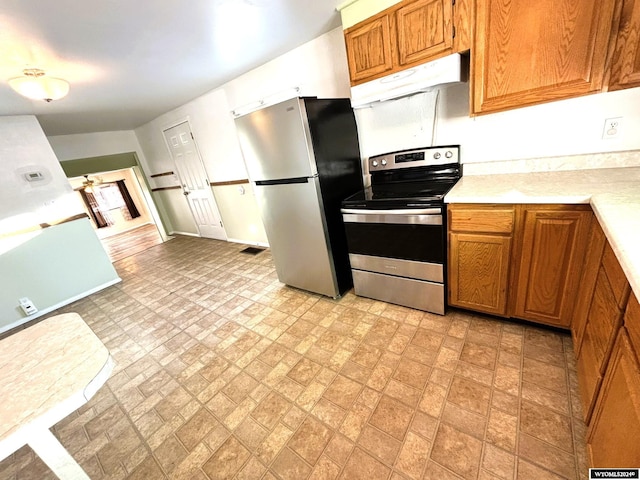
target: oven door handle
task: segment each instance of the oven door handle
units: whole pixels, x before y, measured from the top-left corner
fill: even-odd
[[[395,210],[393,214],[366,213],[368,214],[343,213],[343,221],[346,223],[364,223],[387,224],[422,225],[434,225],[439,226],[443,224],[443,219],[441,214],[419,214],[417,215],[397,214]],[[341,211],[345,212],[346,209]]]
[[[385,210],[363,209],[349,209],[345,208],[341,209],[341,213],[345,214],[366,215],[441,215],[443,210],[439,207],[435,208],[415,209],[391,209]]]

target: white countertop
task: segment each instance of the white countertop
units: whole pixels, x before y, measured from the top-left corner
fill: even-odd
[[[105,382],[113,369],[113,362],[107,349],[77,313],[67,313],[51,317],[5,338],[0,341],[0,426],[0,460],[39,436],[53,425],[87,402]]]
[[[491,203],[590,204],[612,247],[624,271],[637,298],[640,298],[640,167],[619,168],[489,175],[472,175],[464,176],[445,197],[445,203]]]

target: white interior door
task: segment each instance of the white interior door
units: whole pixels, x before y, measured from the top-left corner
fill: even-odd
[[[183,191],[186,197],[200,234],[203,237],[226,240],[227,238],[213,194],[203,164],[196,147],[188,122],[184,122],[164,131],[164,135],[171,155],[176,166],[177,172],[182,184]]]

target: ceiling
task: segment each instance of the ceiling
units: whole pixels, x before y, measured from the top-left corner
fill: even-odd
[[[191,0],[183,2],[176,0],[108,0],[98,1],[76,0],[2,0],[0,11],[0,115],[36,115],[47,136],[133,129],[340,25],[340,18],[335,7],[345,0]],[[8,86],[7,79],[21,75],[27,67],[44,69],[49,75],[66,79],[71,85],[68,97],[50,103],[29,100],[19,95]]]

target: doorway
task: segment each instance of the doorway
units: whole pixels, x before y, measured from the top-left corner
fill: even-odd
[[[167,147],[174,162],[181,184],[182,188],[200,235],[199,236],[227,241],[227,237],[206,171],[196,145],[188,120],[181,123],[163,131]]]
[[[117,261],[161,243],[163,241],[140,186],[136,175],[132,168],[91,174],[68,179],[71,185],[77,193],[97,235],[113,262]]]

